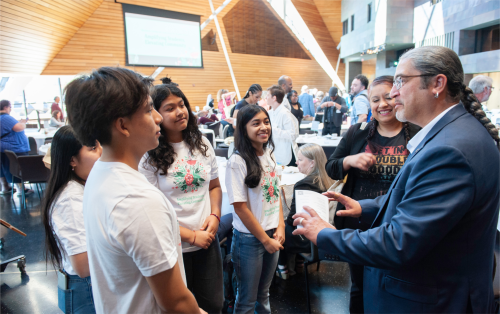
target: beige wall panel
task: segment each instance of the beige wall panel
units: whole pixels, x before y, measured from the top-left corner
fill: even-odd
[[[2,44],[0,51],[0,73],[17,74],[38,75],[66,44],[102,2],[102,0],[0,0],[0,40]]]
[[[105,0],[87,21],[44,70],[42,74],[49,75],[72,75],[89,72],[93,69],[103,66],[125,66],[125,43],[121,5],[109,0]],[[302,85],[308,85],[326,91],[331,85],[331,80],[316,61],[291,58],[283,58],[231,53],[222,19],[224,15],[236,4],[238,0],[233,0],[218,16],[219,22],[242,97],[251,84],[258,83],[265,89],[271,85],[276,84],[279,77],[284,74],[291,76],[295,87],[299,92]],[[222,48],[220,39],[217,35],[217,44],[220,52],[208,51],[202,51],[204,65],[204,69],[184,68],[166,68],[157,77],[158,79],[167,75],[179,85],[190,101],[192,106],[205,106],[207,95],[211,94],[215,99],[218,89],[225,88],[233,92],[234,88]],[[139,4],[151,6],[155,3],[163,9],[167,9],[193,13],[193,6],[183,1],[170,1],[179,3],[176,8],[166,6],[166,1],[159,2],[142,0],[126,1],[132,4]],[[205,21],[210,13],[208,0],[199,1],[195,12],[202,13],[201,22]],[[153,67],[127,67],[146,75],[150,75],[157,69]],[[212,29],[216,32],[215,22],[211,21],[202,32],[202,37]],[[224,1],[215,1],[214,5],[216,9]],[[106,32],[102,31],[103,25],[106,25]]]

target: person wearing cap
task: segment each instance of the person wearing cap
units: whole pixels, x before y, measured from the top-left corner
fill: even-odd
[[[343,98],[338,96],[338,91],[337,87],[331,87],[329,91],[329,96],[325,96],[322,100],[320,105],[317,110],[317,112],[324,112],[323,117],[323,126],[322,135],[332,134],[336,133],[340,136],[342,121],[342,115],[348,111],[347,106]]]

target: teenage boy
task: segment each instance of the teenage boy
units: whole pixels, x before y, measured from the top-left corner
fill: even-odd
[[[287,109],[286,109],[282,103],[285,96],[285,92],[281,86],[273,85],[267,89],[266,103],[273,108],[268,112],[270,117],[272,128],[272,133],[275,146],[274,154],[279,165],[287,166],[288,165],[295,166],[295,154],[298,148],[298,147],[295,141],[299,134],[299,127],[298,122],[294,115]]]
[[[194,297],[186,287],[181,248],[181,240],[175,211],[162,193],[148,182],[146,178],[138,172],[138,164],[144,154],[158,145],[162,117],[154,108],[149,92],[153,80],[126,69],[103,67],[73,81],[66,87],[66,98],[69,121],[83,145],[94,146],[97,139],[103,147],[102,157],[95,164],[86,182],[83,205],[89,264],[93,287],[94,300],[97,313],[160,313],[165,311],[175,313],[192,313],[201,312]]]

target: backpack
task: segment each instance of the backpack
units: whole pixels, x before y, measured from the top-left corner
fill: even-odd
[[[368,113],[366,122],[370,122],[370,121],[372,117],[371,107],[369,107],[368,110],[369,112]],[[364,96],[368,101],[369,102],[368,96],[365,94],[361,94],[358,96]]]

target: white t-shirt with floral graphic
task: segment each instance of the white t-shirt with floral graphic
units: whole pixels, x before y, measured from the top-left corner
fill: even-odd
[[[155,174],[156,169],[146,162],[147,154],[143,157],[139,165],[139,172],[145,175],[149,182],[162,191],[171,203],[175,209],[180,226],[184,227],[190,230],[199,230],[211,212],[211,206],[209,194],[209,187],[210,181],[218,178],[218,168],[215,153],[208,139],[203,136],[203,141],[209,148],[207,152],[208,158],[196,150],[194,155],[190,154],[188,146],[184,141],[180,143],[170,143],[176,152],[174,163],[170,167],[167,175],[160,175],[161,170]],[[201,249],[186,242],[182,242],[182,253],[195,251]]]
[[[263,156],[258,157],[264,171],[259,185],[254,188],[250,188],[244,183],[247,172],[246,164],[243,158],[235,152],[228,161],[225,181],[230,204],[237,202],[246,202],[249,209],[265,231],[272,229],[277,228],[279,223],[279,179],[277,175],[274,154],[271,159],[270,150],[267,150]],[[233,227],[240,232],[246,233],[250,233],[236,213],[233,213]]]

